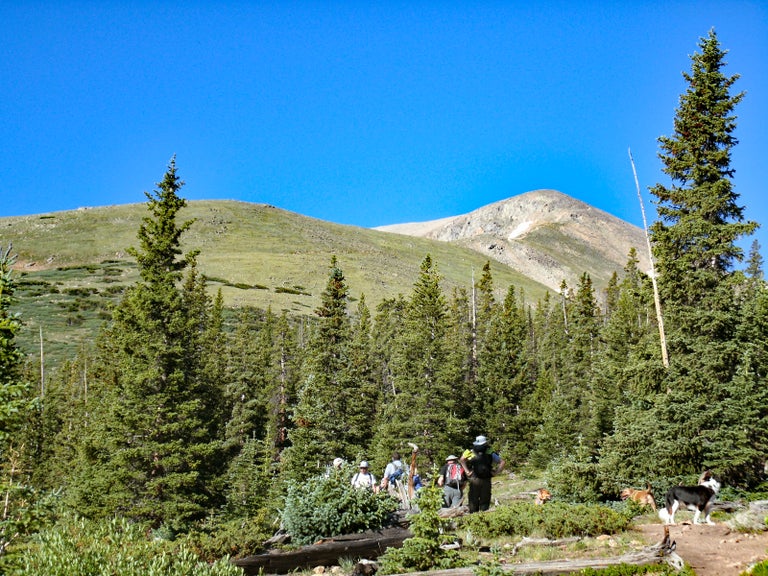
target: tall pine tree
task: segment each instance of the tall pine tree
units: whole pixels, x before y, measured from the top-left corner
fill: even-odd
[[[375,440],[377,457],[384,462],[392,450],[405,450],[409,441],[418,445],[428,465],[442,463],[447,453],[454,451],[467,440],[465,420],[460,417],[460,409],[462,381],[455,364],[458,358],[450,352],[448,344],[449,319],[447,302],[440,286],[440,277],[429,255],[421,263],[420,274],[403,314],[403,328],[396,335],[391,360],[391,392],[379,416]]]
[[[652,186],[660,218],[651,228],[670,362],[668,373],[620,415],[613,440],[607,443],[604,458],[639,473],[654,473],[668,478],[685,480],[711,467],[726,481],[742,479],[745,462],[760,458],[761,448],[748,446],[743,437],[733,433],[734,426],[752,427],[752,423],[722,416],[734,413],[735,398],[740,398],[745,383],[754,377],[753,369],[743,364],[744,342],[740,341],[739,323],[742,317],[738,307],[743,275],[733,268],[744,256],[736,241],[754,230],[757,224],[745,221],[733,183],[732,150],[736,143],[734,110],[744,93],[730,94],[738,76],[724,74],[726,51],[722,49],[714,30],[699,42],[700,51],[691,55],[692,72],[683,74],[688,86],[679,103],[674,121],[674,134],[660,138],[660,157],[671,183]],[[653,454],[653,460],[632,448],[640,438],[645,444],[645,453]],[[724,454],[739,454],[738,459],[729,462]]]
[[[0,521],[0,566],[4,562],[10,546],[34,526],[34,494],[29,485],[29,475],[25,465],[25,444],[19,441],[19,432],[27,418],[32,415],[32,385],[23,377],[22,364],[24,357],[15,340],[22,326],[19,316],[12,311],[15,287],[12,268],[15,259],[10,245],[6,248],[0,247],[0,487],[4,501]]]
[[[211,366],[206,357],[210,302],[204,292],[204,282],[196,276],[194,267],[182,286],[184,271],[194,260],[195,252],[183,256],[180,239],[193,222],[177,223],[177,216],[187,203],[178,193],[183,184],[177,175],[174,158],[154,194],[147,193],[149,216],[145,216],[138,232],[139,248],[130,249],[138,264],[141,280],[129,289],[114,311],[112,322],[100,334],[100,367],[92,387],[93,407],[82,446],[82,467],[79,480],[73,483],[73,496],[81,512],[104,516],[120,514],[173,530],[185,530],[190,523],[205,516],[218,501],[212,486],[221,465],[219,433],[221,426],[220,400],[224,388],[209,380]]]
[[[288,478],[301,480],[315,474],[336,457],[349,459],[358,457],[363,449],[358,438],[351,434],[347,419],[356,420],[355,413],[359,408],[359,383],[353,376],[349,358],[352,339],[351,321],[347,311],[348,289],[343,272],[338,265],[337,258],[332,256],[327,286],[321,296],[321,304],[315,311],[318,318],[312,329],[294,413],[294,427],[290,433],[291,447],[286,450],[285,469]]]

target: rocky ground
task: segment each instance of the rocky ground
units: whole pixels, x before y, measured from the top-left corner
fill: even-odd
[[[768,532],[764,531],[756,534],[749,534],[733,531],[723,522],[715,525],[680,523],[670,527],[670,539],[676,542],[676,553],[689,565],[694,569],[697,576],[737,576],[753,564],[762,560],[768,559]],[[661,541],[664,537],[663,524],[645,524],[638,527],[647,541],[653,543]]]

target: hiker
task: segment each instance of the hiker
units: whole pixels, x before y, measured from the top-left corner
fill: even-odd
[[[332,461],[332,465],[326,467],[325,474],[326,477],[331,477],[332,473],[336,473],[340,471],[344,465],[344,461],[341,457],[337,457]]]
[[[462,491],[465,478],[465,474],[463,466],[459,463],[457,455],[449,455],[446,459],[445,464],[441,467],[437,481],[438,485],[442,487],[445,507],[454,508],[460,506],[463,495]]]
[[[494,474],[498,474],[503,470],[505,463],[498,453],[491,450],[485,436],[477,436],[471,451],[463,453],[460,461],[469,479],[469,485],[468,504],[470,513],[488,510],[490,506],[491,496],[491,479]]]
[[[352,477],[351,483],[353,487],[369,489],[377,493],[379,489],[374,475],[369,472],[369,466],[367,461],[360,461],[359,471]]]
[[[403,465],[398,452],[393,452],[391,461],[386,465],[381,482],[381,488],[388,488],[388,491],[392,493],[396,492],[396,487],[395,482],[404,475]]]

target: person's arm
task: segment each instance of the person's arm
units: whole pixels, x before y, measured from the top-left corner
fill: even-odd
[[[496,464],[495,473],[497,475],[501,473],[504,468],[505,464],[505,461],[496,453],[494,453],[494,460]]]
[[[468,478],[472,476],[472,472],[470,468],[468,467],[466,453],[465,453],[460,457],[459,462],[464,470],[465,474]]]

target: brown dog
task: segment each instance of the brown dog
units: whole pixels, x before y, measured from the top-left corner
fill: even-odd
[[[650,506],[655,511],[657,510],[655,501],[649,484],[645,490],[639,490],[631,488],[626,488],[622,490],[620,494],[622,500],[630,499],[641,505],[645,505]]]
[[[547,501],[551,500],[551,494],[548,490],[544,488],[539,488],[536,492],[534,503],[537,505],[542,505]]]

